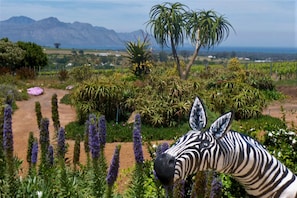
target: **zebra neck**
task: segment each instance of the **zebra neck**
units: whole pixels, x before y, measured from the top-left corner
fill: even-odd
[[[295,184],[294,188],[296,193],[296,187],[297,179],[295,175],[279,161],[274,156],[270,155],[266,149],[257,141],[247,136],[245,136],[236,132],[233,132],[225,136],[221,146],[223,159],[219,172],[230,174],[236,180],[243,185],[248,194],[258,197],[281,197],[280,195],[284,192],[287,187],[292,188]]]

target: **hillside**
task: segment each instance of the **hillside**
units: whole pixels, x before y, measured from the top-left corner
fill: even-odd
[[[54,47],[54,43],[60,43],[62,48],[76,48],[117,49],[121,49],[125,48],[125,42],[133,40],[143,37],[143,31],[139,30],[128,33],[118,33],[113,30],[107,29],[103,27],[93,26],[91,24],[78,22],[70,23],[61,22],[56,17],[51,17],[36,21],[28,17],[22,16],[12,17],[4,21],[0,21],[0,39],[5,37],[14,42],[18,41],[33,42],[42,46]]]

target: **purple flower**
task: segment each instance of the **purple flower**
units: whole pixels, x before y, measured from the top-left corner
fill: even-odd
[[[89,144],[93,160],[94,159],[99,158],[100,152],[100,147],[99,134],[96,128],[96,117],[92,115],[90,115],[89,120]]]
[[[140,116],[138,113],[135,117],[135,120],[133,132],[134,152],[135,158],[136,163],[143,163],[144,160],[142,146],[142,140],[140,127],[141,125]]]
[[[116,180],[118,175],[119,165],[119,157],[120,157],[119,155],[121,146],[119,145],[117,146],[116,146],[112,160],[111,164],[110,165],[109,171],[107,176],[106,179],[108,185],[111,186],[115,183]]]
[[[134,129],[139,129],[140,131],[141,127],[141,119],[140,114],[136,114],[135,117],[134,125]]]
[[[138,113],[135,117],[134,127],[133,132],[134,152],[135,159],[136,163],[143,163],[144,160],[142,146],[142,140],[141,133],[140,129],[141,125],[140,115]]]
[[[222,189],[223,186],[221,181],[219,180],[217,176],[214,176],[212,182],[211,187],[210,198],[217,198],[221,197]]]
[[[65,132],[64,128],[60,127],[59,131],[58,132],[58,141],[57,150],[58,156],[61,156],[59,157],[64,158],[66,150],[65,143]]]
[[[37,162],[38,150],[38,142],[36,141],[35,140],[32,146],[32,150],[31,159],[32,164],[34,164],[34,166]]]
[[[164,152],[169,148],[169,144],[166,142],[165,142],[161,144],[157,147],[156,154],[156,156],[159,156],[160,155]]]
[[[4,116],[3,133],[3,146],[4,150],[5,150],[12,153],[14,149],[13,148],[13,141],[12,124],[12,109],[10,105],[6,105],[4,111]]]
[[[99,138],[101,147],[104,147],[106,143],[106,121],[105,116],[101,116],[99,119]]]
[[[54,152],[53,147],[51,144],[48,148],[47,156],[47,160],[49,164],[49,165],[53,165],[54,163]]]
[[[48,131],[49,123],[49,119],[47,118],[42,118],[41,120],[40,133],[40,137],[39,142],[41,145],[45,145],[45,147],[48,147],[49,143],[49,129]]]

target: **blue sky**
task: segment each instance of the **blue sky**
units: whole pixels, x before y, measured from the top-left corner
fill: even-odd
[[[297,48],[297,0],[188,0],[184,1],[180,0],[179,2],[184,4],[193,10],[208,10],[212,9],[226,17],[235,29],[237,33],[231,33],[227,40],[220,45],[225,46],[232,46],[273,47],[292,47]],[[49,17],[57,17],[60,21],[72,23],[76,21],[89,23],[95,26],[100,26],[120,32],[129,32],[140,29],[145,29],[145,24],[149,19],[149,12],[152,6],[165,2],[177,2],[169,0],[160,1],[152,0],[0,0],[0,21],[5,20],[13,16],[27,16],[35,20],[39,20]]]

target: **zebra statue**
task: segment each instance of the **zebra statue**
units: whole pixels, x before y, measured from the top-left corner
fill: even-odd
[[[266,149],[258,142],[250,137],[244,135],[234,131],[230,130],[230,125],[233,117],[231,112],[225,114],[220,117],[211,125],[209,129],[202,131],[206,126],[207,120],[205,111],[201,100],[197,97],[195,100],[190,113],[189,124],[192,129],[178,140],[175,144],[155,159],[154,168],[157,178],[165,185],[170,185],[180,179],[185,179],[190,175],[196,173],[197,171],[212,170],[222,173],[230,174],[235,179],[242,184],[249,195],[256,197],[274,197],[297,198],[297,177],[279,161],[274,156],[270,155]]]

